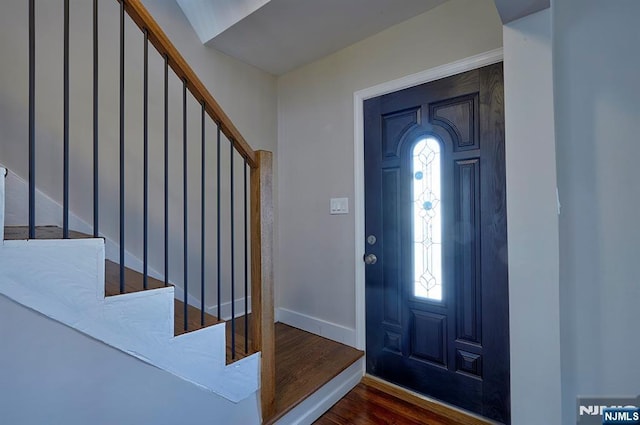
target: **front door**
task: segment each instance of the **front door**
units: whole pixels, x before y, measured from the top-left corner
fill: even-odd
[[[366,279],[367,373],[504,423],[510,423],[507,251],[504,148],[503,75],[500,63],[365,101],[365,183]]]

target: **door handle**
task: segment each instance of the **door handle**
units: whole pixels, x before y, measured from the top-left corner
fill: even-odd
[[[376,263],[377,261],[377,256],[374,254],[366,254],[363,259],[366,265],[372,265]]]

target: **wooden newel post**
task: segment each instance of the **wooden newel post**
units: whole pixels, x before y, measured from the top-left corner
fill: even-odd
[[[252,324],[251,335],[254,350],[261,352],[261,401],[263,422],[275,415],[275,359],[273,261],[273,225],[274,221],[273,204],[272,153],[265,151],[256,151],[257,168],[251,168],[251,286]]]

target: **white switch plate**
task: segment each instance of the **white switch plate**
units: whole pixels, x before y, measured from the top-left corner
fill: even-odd
[[[344,214],[349,214],[348,202],[348,198],[330,198],[330,215]]]

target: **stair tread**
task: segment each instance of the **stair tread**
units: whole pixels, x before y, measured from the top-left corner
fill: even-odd
[[[35,239],[63,239],[63,229],[57,226],[37,226],[35,229]],[[4,240],[25,240],[29,239],[29,231],[28,226],[4,226]],[[92,238],[92,236],[81,232],[70,230],[69,235],[71,239],[79,239]]]
[[[187,330],[184,329],[184,303],[174,298],[174,335],[176,336],[201,329],[224,322],[216,317],[205,312],[204,317],[204,327],[201,323],[200,309],[187,304],[188,313]],[[249,350],[245,352],[244,335],[244,319],[236,318],[236,348],[235,357],[232,359],[231,344],[231,324],[227,323],[226,330],[227,364],[231,363],[252,354],[251,345],[251,340],[249,340]],[[120,268],[119,264],[109,260],[105,260],[105,296],[115,296],[120,295]],[[125,266],[124,294],[143,291],[143,274]],[[36,239],[63,239],[62,228],[55,226],[37,226],[35,230]],[[27,226],[5,226],[5,240],[29,240]],[[147,284],[147,290],[157,289],[165,287],[164,282],[148,275]],[[84,233],[70,230],[68,235],[72,239],[81,239],[92,238],[92,236]]]

